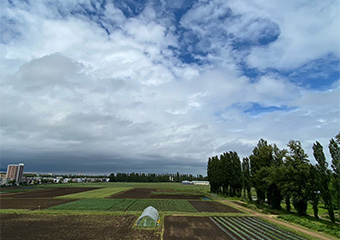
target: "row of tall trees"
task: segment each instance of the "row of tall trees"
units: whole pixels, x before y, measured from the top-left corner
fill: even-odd
[[[329,149],[332,158],[331,163],[331,168],[329,168],[322,146],[319,142],[315,142],[313,146],[313,154],[316,161],[315,165],[311,164],[300,142],[291,140],[287,145],[288,149],[279,149],[276,144],[269,144],[266,140],[260,139],[257,145],[253,150],[249,157],[243,158],[242,163],[236,152],[226,152],[219,156],[215,156],[208,159],[208,179],[210,182],[211,192],[224,194],[230,196],[241,196],[242,189],[247,199],[252,200],[251,191],[251,187],[255,188],[258,203],[262,203],[266,202],[269,206],[275,209],[281,209],[281,203],[283,199],[286,204],[286,210],[291,211],[291,203],[299,215],[306,215],[308,202],[312,203],[315,217],[318,218],[318,205],[321,200],[328,209],[330,218],[334,223],[334,208],[340,208],[340,198],[339,194],[340,186],[340,132],[335,138],[330,140]]]
[[[149,174],[141,173],[137,173],[131,172],[133,173],[115,173],[117,174],[111,173],[109,177],[111,183],[112,182],[180,182],[184,180],[192,181],[195,180],[199,181],[206,180],[206,178],[201,175],[194,176],[191,174],[181,174],[177,172],[176,174],[161,174],[147,173]]]

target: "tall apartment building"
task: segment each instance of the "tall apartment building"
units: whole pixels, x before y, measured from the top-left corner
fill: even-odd
[[[6,178],[8,178],[12,180],[15,180],[16,183],[18,183],[22,182],[23,174],[24,164],[22,163],[16,164],[18,165],[12,164],[8,165],[7,171]]]

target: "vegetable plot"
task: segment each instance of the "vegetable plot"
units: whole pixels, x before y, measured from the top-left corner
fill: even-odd
[[[281,240],[300,239],[305,239],[290,232],[283,230],[265,222],[255,217],[210,217],[210,220],[216,224],[230,239],[236,240],[243,239],[241,240],[252,239],[261,239],[268,240],[277,239]]]

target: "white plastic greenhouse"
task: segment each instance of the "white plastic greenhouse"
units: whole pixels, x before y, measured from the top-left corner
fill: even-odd
[[[138,219],[136,223],[136,226],[141,227],[145,227],[149,228],[157,226],[157,225],[159,222],[159,214],[157,210],[154,207],[150,206],[146,208]]]

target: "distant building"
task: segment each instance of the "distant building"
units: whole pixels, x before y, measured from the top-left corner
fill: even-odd
[[[181,182],[183,183],[181,184],[188,185],[204,185],[202,186],[207,185],[211,184],[208,182],[210,181],[191,181],[185,180]]]
[[[192,181],[193,185],[205,185],[205,186],[209,185],[209,181]]]
[[[9,181],[9,179],[5,177],[0,177],[0,185],[2,186],[3,185],[7,185]]]
[[[8,165],[6,177],[7,178],[11,180],[15,180],[16,183],[18,183],[22,182],[23,175],[24,165],[23,163],[16,164],[18,165],[12,164]]]

